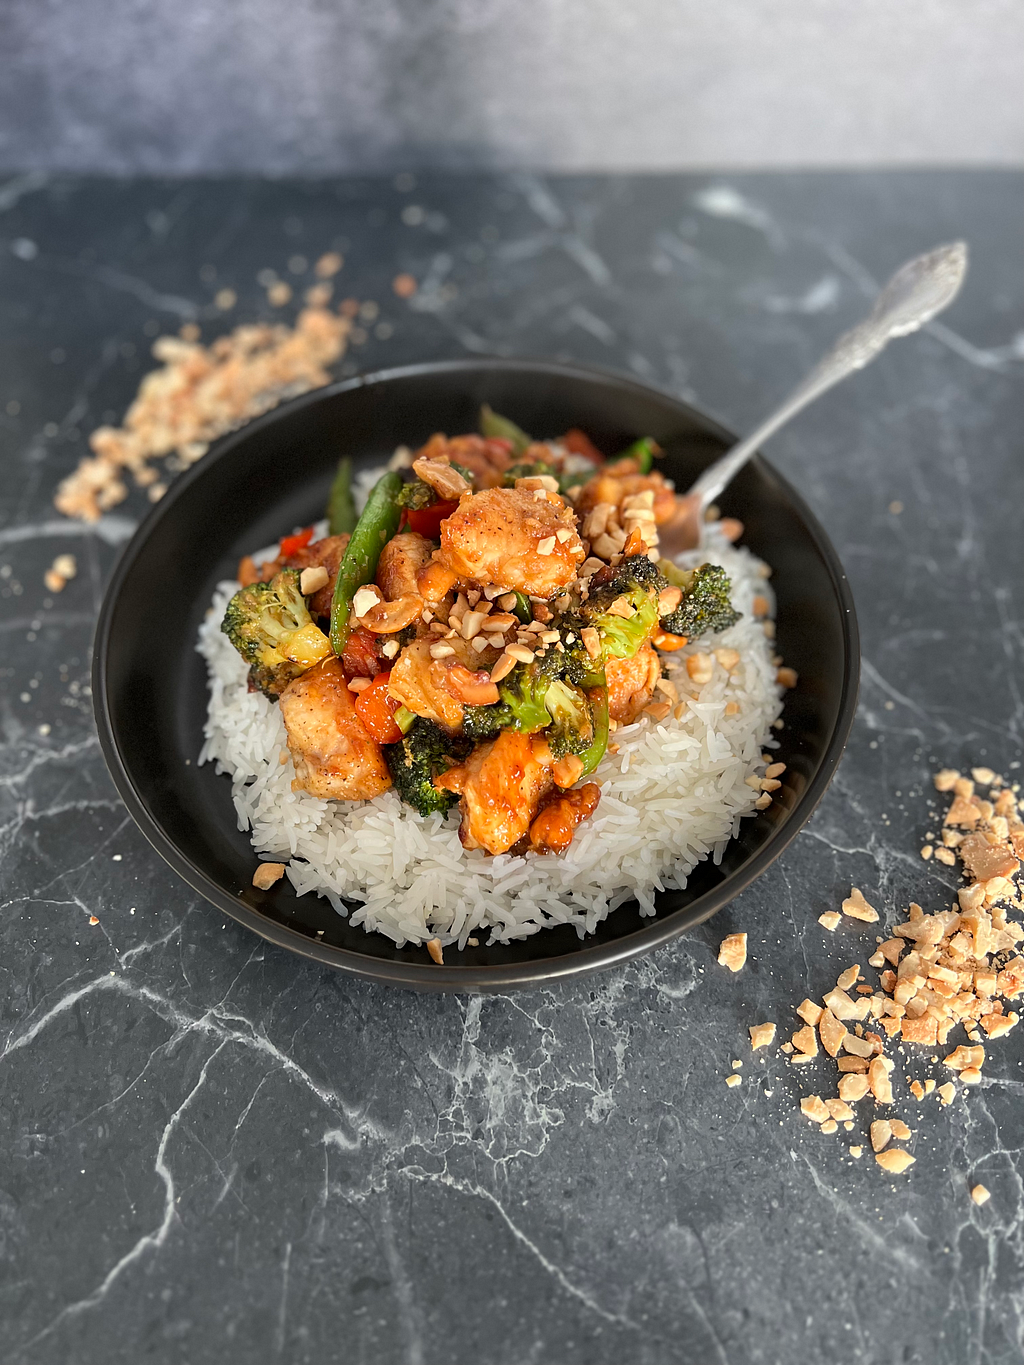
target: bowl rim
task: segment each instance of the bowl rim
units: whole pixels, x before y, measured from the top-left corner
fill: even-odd
[[[153,528],[211,466],[252,434],[301,409],[345,393],[406,378],[480,372],[526,372],[602,382],[668,403],[726,442],[735,441],[733,433],[704,411],[672,394],[611,368],[525,356],[512,358],[481,356],[419,362],[371,371],[308,391],[218,439],[204,459],[178,477],[144,518],[122,550],[106,588],[93,639],[92,668],[93,707],[102,753],[119,796],[150,845],[186,884],[221,911],[266,940],[307,959],[366,980],[413,989],[482,993],[543,987],[622,964],[655,950],[712,916],[760,877],[801,832],[825,794],[844,752],[856,712],[860,678],[859,630],[852,593],[838,555],[811,508],[784,476],[759,453],[752,458],[778,484],[797,511],[824,562],[841,609],[844,656],[840,700],[835,726],[815,775],[798,798],[785,822],[750,858],[692,904],[653,919],[642,919],[635,929],[608,942],[582,945],[570,953],[520,963],[459,965],[377,958],[318,940],[241,902],[182,853],[150,812],[123,759],[115,737],[107,669],[113,619],[120,592]]]

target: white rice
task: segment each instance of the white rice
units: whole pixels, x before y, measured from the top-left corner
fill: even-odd
[[[208,663],[211,695],[200,760],[230,775],[240,830],[249,830],[257,853],[288,863],[287,874],[297,894],[317,893],[367,931],[383,932],[399,946],[436,937],[463,947],[471,934],[489,930],[489,942],[519,940],[553,924],[570,923],[582,938],[621,903],[635,897],[643,917],[655,914],[654,891],[682,887],[696,864],[710,854],[716,862],[759,794],[744,780],[763,768],[762,749],[774,747],[771,725],[782,709],[771,642],[751,611],[755,593],[771,599],[765,566],[745,549],[734,547],[714,533],[705,551],[679,557],[684,567],[710,559],[723,565],[732,579],[734,603],[743,619],[703,649],[732,647],[742,656],[731,675],[716,660],[712,680],[698,691],[687,677],[685,660],[700,644],[664,657],[685,706],[684,716],[657,723],[646,717],[612,735],[618,752],[607,754],[592,778],[602,785],[601,803],[563,855],[492,856],[463,849],[458,836],[458,812],[422,818],[391,791],[369,802],[329,802],[292,789],[293,771],[278,705],[246,688],[246,665],[219,629],[226,603],[239,585],[221,582],[200,633],[198,648]],[[729,701],[739,704],[737,714],[724,714]]]

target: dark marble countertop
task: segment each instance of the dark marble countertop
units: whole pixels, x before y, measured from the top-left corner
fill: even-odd
[[[825,990],[865,950],[862,930],[826,934],[816,920],[856,884],[893,919],[908,902],[947,904],[955,873],[918,856],[934,810],[933,769],[982,763],[1019,776],[1022,722],[1022,177],[1006,172],[558,178],[459,177],[315,183],[50,181],[29,174],[0,183],[0,591],[2,742],[0,753],[0,1360],[9,1365],[346,1361],[357,1365],[785,1365],[806,1361],[993,1365],[1020,1361],[1024,1310],[1021,1031],[991,1048],[983,1082],[946,1109],[898,1090],[895,1111],[913,1126],[916,1165],[897,1181],[848,1151],[866,1132],[821,1135],[796,1108],[809,1083],[774,1050],[751,1055],[746,1028]],[[617,367],[691,399],[739,430],[758,418],[864,304],[875,283],[911,254],[963,235],[974,256],[965,291],[939,325],[905,341],[778,436],[769,454],[803,489],[835,542],[853,583],[865,643],[861,703],[848,754],[816,818],[777,864],[712,922],[643,962],[556,991],[491,998],[423,997],[352,982],[264,944],[196,899],[152,853],[116,798],[96,744],[88,685],[90,638],[105,579],[145,500],[136,492],[92,531],[59,518],[51,498],[99,422],[120,417],[145,370],[154,331],[272,316],[258,272],[304,283],[303,264],[331,247],[345,253],[341,293],[380,305],[342,371],[463,353],[550,354]],[[718,940],[739,928],[750,934],[750,962],[736,977],[715,964]],[[75,553],[81,571],[60,596],[48,596],[42,573],[60,552]],[[410,306],[389,287],[401,270],[423,282]],[[212,306],[222,287],[239,296],[230,315]],[[967,1198],[976,1180],[993,1192],[984,1208]],[[744,1060],[741,1087],[725,1088],[733,1058]]]

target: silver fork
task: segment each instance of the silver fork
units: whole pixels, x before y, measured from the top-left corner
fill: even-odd
[[[833,346],[788,397],[751,433],[701,474],[684,498],[685,515],[663,528],[662,536],[674,540],[689,532],[690,543],[700,543],[706,510],[759,447],[796,414],[849,375],[867,366],[892,339],[913,333],[948,306],[960,289],[968,264],[967,244],[959,241],[936,248],[903,264],[880,292],[868,318],[840,336]]]

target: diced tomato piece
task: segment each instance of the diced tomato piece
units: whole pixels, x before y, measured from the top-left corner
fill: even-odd
[[[349,634],[342,657],[342,665],[347,678],[365,677],[374,678],[379,671],[380,665],[377,637],[362,627],[358,627]]]
[[[418,533],[428,539],[439,539],[441,523],[455,512],[459,505],[457,501],[440,501],[427,508],[418,510],[412,509],[407,510],[407,522],[410,530]]]
[[[311,542],[314,532],[314,528],[310,526],[293,535],[282,538],[279,549],[280,558],[287,559]]]
[[[380,744],[397,743],[402,737],[402,733],[394,719],[394,713],[400,705],[399,701],[388,694],[389,672],[378,674],[371,685],[358,694],[355,701],[355,710],[366,730]]]

